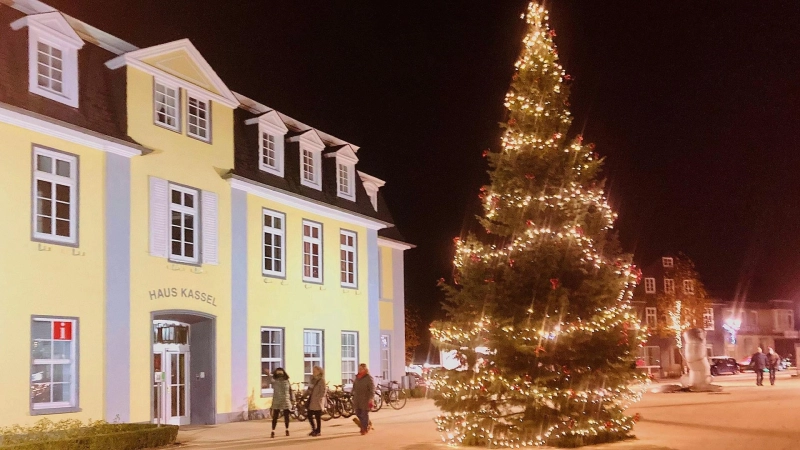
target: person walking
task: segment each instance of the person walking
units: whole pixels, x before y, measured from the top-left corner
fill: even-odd
[[[763,386],[763,371],[766,365],[766,355],[762,352],[762,348],[758,347],[756,352],[751,356],[751,364],[756,374],[756,382],[757,386]]]
[[[316,365],[313,369],[313,373],[309,389],[309,397],[307,401],[308,418],[312,428],[312,432],[308,436],[321,436],[321,417],[322,413],[326,408],[326,397],[327,387],[324,375],[324,370]]]
[[[292,408],[293,392],[292,394],[288,375],[283,368],[278,367],[272,372],[272,382],[273,394],[271,410],[272,420],[272,425],[271,438],[275,438],[275,431],[279,416],[283,414],[285,425],[285,435],[289,436],[290,409]]]
[[[769,347],[768,352],[766,356],[766,365],[769,371],[769,380],[771,385],[775,385],[776,373],[781,360],[779,356],[773,349],[774,348]]]
[[[372,407],[373,400],[375,392],[375,386],[373,378],[370,374],[366,364],[363,363],[359,365],[359,369],[353,384],[352,393],[352,400],[355,413],[359,423],[362,435],[369,433],[370,427],[369,412]]]

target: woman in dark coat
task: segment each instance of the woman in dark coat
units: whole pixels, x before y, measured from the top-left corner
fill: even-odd
[[[374,381],[369,372],[365,363],[359,364],[359,371],[353,384],[352,395],[353,406],[361,428],[361,434],[364,435],[368,433],[370,427],[369,414],[375,394],[375,386]]]
[[[308,416],[312,429],[310,436],[320,436],[321,432],[321,415],[326,407],[326,399],[327,387],[324,375],[324,370],[318,366],[313,367],[313,375],[309,387]]]
[[[271,410],[272,420],[272,428],[271,437],[275,438],[275,431],[279,415],[283,413],[285,425],[285,435],[289,437],[289,422],[290,410],[292,407],[292,393],[288,375],[283,368],[276,368],[272,374],[272,381],[273,393]]]

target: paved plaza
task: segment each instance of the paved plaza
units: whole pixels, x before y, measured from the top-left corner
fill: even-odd
[[[591,449],[627,450],[762,449],[779,450],[796,448],[800,437],[800,382],[793,370],[780,373],[776,386],[756,387],[753,373],[718,377],[713,381],[724,388],[721,393],[646,393],[642,401],[631,408],[630,413],[640,413],[642,417],[635,430],[636,439],[626,442],[587,447]],[[412,399],[403,410],[384,409],[371,415],[376,430],[364,437],[350,419],[335,419],[323,423],[322,437],[308,438],[309,424],[293,422],[290,427],[293,436],[269,438],[271,423],[263,420],[234,423],[216,426],[184,427],[178,435],[184,448],[232,450],[278,448],[346,450],[419,450],[444,448],[432,420],[438,411],[430,400]],[[282,434],[283,423],[276,429]]]

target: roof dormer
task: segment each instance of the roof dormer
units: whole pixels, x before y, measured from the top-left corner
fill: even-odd
[[[284,157],[285,153],[284,138],[288,130],[276,111],[270,110],[257,117],[252,118],[245,121],[246,125],[258,125],[259,159],[259,170],[281,177],[284,177]]]
[[[325,144],[315,130],[311,129],[299,133],[288,139],[289,142],[299,142],[299,154],[300,180],[302,185],[318,190],[322,191],[322,170],[321,157]]]
[[[381,187],[385,186],[385,181],[381,180],[376,177],[366,174],[358,170],[358,174],[362,181],[364,187],[376,212],[377,212],[378,208],[378,193]]]
[[[356,201],[355,180],[355,167],[358,161],[355,148],[348,144],[334,147],[324,155],[328,158],[335,157],[336,167],[336,174],[337,196],[352,201]]]
[[[77,52],[83,47],[84,42],[66,20],[60,12],[49,12],[40,14],[29,15],[13,22],[10,27],[15,30],[28,26],[29,60],[29,88],[30,92],[73,107],[79,107],[78,74],[78,63]]]

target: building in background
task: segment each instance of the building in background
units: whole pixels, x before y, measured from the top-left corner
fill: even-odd
[[[7,369],[0,374],[4,395],[0,424],[29,423],[39,418],[144,422],[155,420],[177,424],[211,424],[244,419],[251,408],[268,408],[272,394],[269,372],[283,366],[295,381],[309,380],[313,365],[324,366],[330,385],[351,383],[359,362],[367,362],[376,376],[397,381],[404,373],[404,251],[412,247],[399,234],[380,193],[383,181],[357,170],[359,147],[284,115],[263,104],[230,90],[187,39],[141,49],[34,0],[0,0],[0,185],[0,208],[8,213],[0,228],[0,285],[7,299],[0,307],[0,341],[11,343],[3,351]]]

